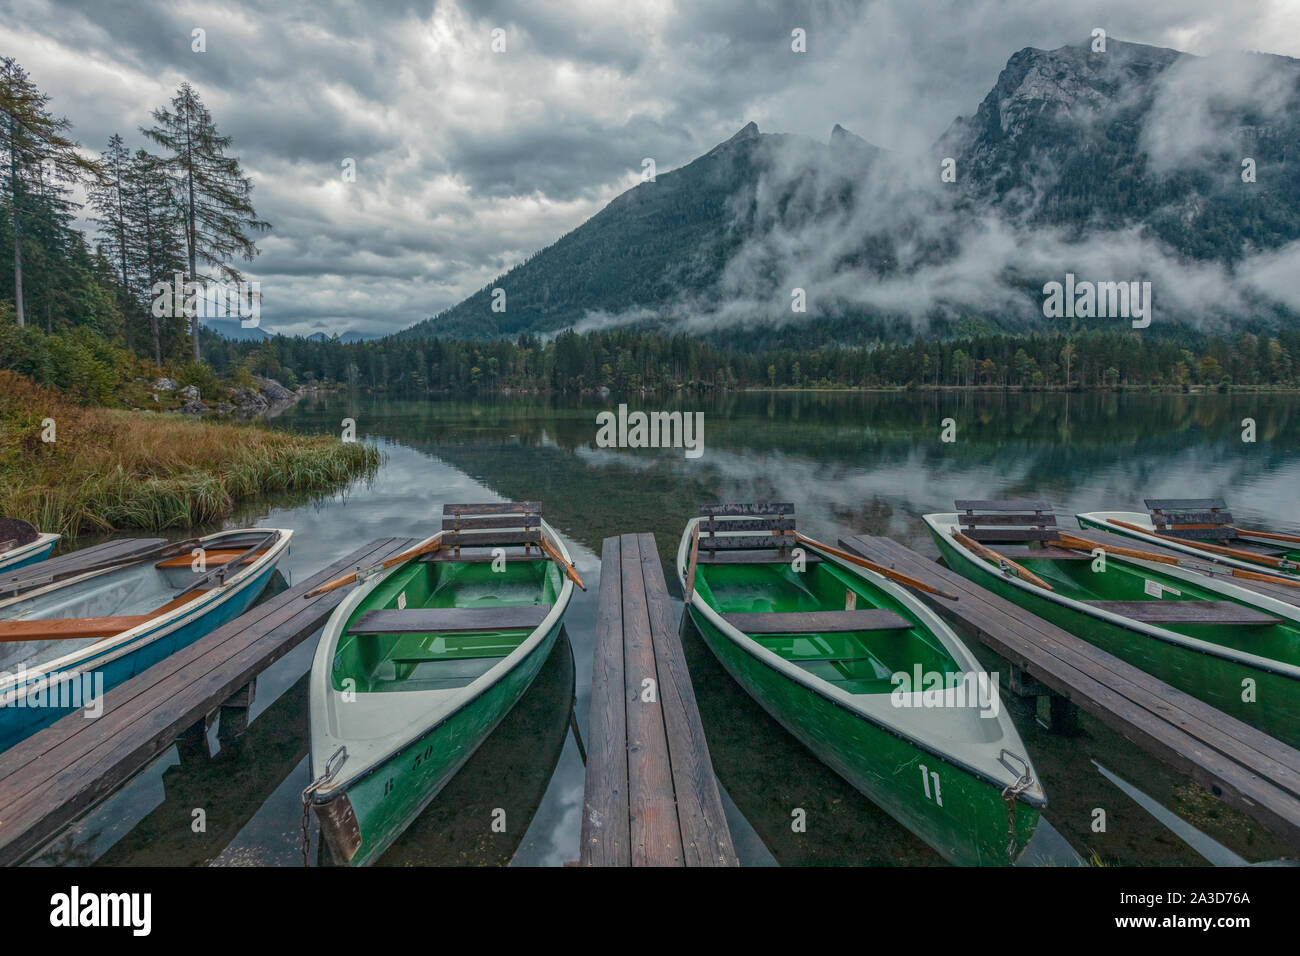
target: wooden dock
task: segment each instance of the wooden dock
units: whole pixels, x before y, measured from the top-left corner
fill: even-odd
[[[652,534],[628,534],[603,541],[579,864],[586,866],[738,866],[680,641],[679,630]]]
[[[18,863],[106,797],[179,739],[182,750],[207,747],[205,737],[212,718],[221,711],[220,735],[231,737],[224,724],[245,725],[256,675],[315,632],[349,592],[345,587],[305,600],[309,590],[360,567],[368,566],[411,547],[417,539],[386,538],[375,540],[310,577],[256,605],[240,617],[103,695],[103,715],[93,720],[76,711],[0,754],[0,866]]]
[[[1133,743],[1189,777],[1232,806],[1244,812],[1293,845],[1300,848],[1300,751],[1178,690],[1114,656],[1033,615],[889,538],[856,535],[839,543],[848,550],[958,596],[958,601],[917,591],[945,620],[992,649],[1011,664],[1013,683],[1027,675],[1056,697],[1078,706]]]
[[[0,596],[15,588],[30,589],[58,576],[64,576],[104,564],[129,561],[134,557],[154,550],[167,544],[167,538],[121,538],[63,554],[7,572],[0,574]]]

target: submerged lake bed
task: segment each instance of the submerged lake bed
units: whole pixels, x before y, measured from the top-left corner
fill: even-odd
[[[385,455],[378,472],[335,495],[312,501],[281,493],[246,505],[226,525],[294,528],[293,552],[279,564],[283,577],[296,582],[374,537],[431,535],[440,528],[442,503],[501,499],[541,501],[547,521],[563,536],[590,591],[573,599],[559,644],[524,699],[380,863],[560,865],[577,859],[600,545],[609,534],[653,531],[665,568],[670,568],[685,523],[702,504],[730,501],[793,501],[801,530],[828,543],[853,534],[887,535],[933,558],[938,552],[919,516],[952,509],[954,498],[1047,499],[1067,528],[1082,510],[1142,510],[1143,498],[1224,496],[1239,523],[1300,531],[1300,395],[1264,394],[751,392],[719,395],[570,400],[515,396],[418,402],[336,394],[299,402],[271,423],[289,431],[342,435],[346,419]],[[213,731],[208,759],[182,761],[174,748],[42,852],[37,864],[300,864],[301,790],[308,782],[306,677],[316,642],[311,638],[259,676],[249,731],[231,747],[219,748]],[[1048,791],[1048,809],[1025,863],[1139,865],[1272,861],[1290,853],[1278,838],[1087,716],[1069,736],[1045,731],[1022,701],[1003,696]],[[817,760],[731,681],[687,622],[682,640],[737,850],[744,865],[942,865],[940,857]],[[600,440],[601,423],[622,404],[630,411],[681,413],[700,423],[698,456],[683,448]],[[1006,666],[974,642],[966,642],[992,671]],[[191,830],[191,809],[207,810],[207,831]],[[309,860],[322,862],[313,822]],[[795,809],[803,810],[804,829],[790,826]]]

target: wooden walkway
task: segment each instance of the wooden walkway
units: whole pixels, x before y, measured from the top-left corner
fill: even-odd
[[[416,538],[384,538],[372,542],[296,585],[265,600],[235,620],[103,695],[103,715],[90,720],[77,711],[0,754],[0,865],[13,865],[45,844],[62,829],[96,805],[181,737],[183,747],[206,747],[205,735],[211,717],[220,709],[224,720],[246,718],[255,676],[313,633],[350,591],[345,587],[305,600],[304,595],[318,585],[401,552],[416,543]]]
[[[680,640],[678,627],[652,534],[629,534],[605,539],[603,545],[592,684],[580,855],[583,866],[737,866],[738,862],[725,817]]]
[[[957,601],[917,591],[941,616],[1006,659],[1012,667],[1039,681],[1047,690],[1075,704],[1130,741],[1191,778],[1230,805],[1248,814],[1291,844],[1300,848],[1300,751],[1184,693],[1005,600],[889,538],[858,536],[840,541],[845,549],[959,596]]]
[[[16,586],[26,589],[36,586],[56,576],[77,573],[81,570],[113,562],[127,561],[135,556],[155,549],[167,544],[167,538],[122,538],[66,553],[7,572],[0,575],[0,596]]]

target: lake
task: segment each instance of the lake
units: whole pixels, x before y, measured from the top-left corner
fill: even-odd
[[[1226,497],[1238,521],[1300,532],[1300,398],[1294,395],[780,392],[622,399],[631,410],[703,412],[703,453],[695,459],[679,448],[599,448],[596,414],[617,409],[618,400],[565,400],[520,396],[420,402],[338,395],[303,401],[272,421],[273,427],[340,434],[346,418],[386,456],[376,476],[318,501],[283,494],[246,505],[227,524],[293,528],[292,552],[279,566],[287,581],[301,580],[372,538],[395,535],[423,537],[438,530],[444,501],[541,500],[547,520],[563,535],[590,591],[575,594],[558,647],[521,703],[380,863],[560,865],[577,859],[600,541],[623,532],[653,532],[668,570],[686,519],[704,502],[794,501],[801,530],[828,543],[855,532],[890,536],[933,557],[938,553],[918,517],[952,508],[954,498],[1047,498],[1069,527],[1076,511],[1141,510],[1143,497]],[[249,731],[234,745],[220,749],[213,730],[208,758],[182,764],[174,747],[41,853],[37,864],[301,864],[301,789],[308,784],[306,675],[317,643],[311,638],[259,676]],[[1055,866],[1095,859],[1113,865],[1267,861],[1288,853],[1270,833],[1083,714],[1080,733],[1068,737],[1044,731],[1018,701],[1007,701],[1048,793],[1049,807],[1026,862]],[[943,865],[938,856],[814,758],[727,677],[688,623],[683,641],[730,824],[743,865]],[[206,809],[207,831],[195,834],[189,823],[197,806]],[[507,809],[505,833],[491,830],[493,808]],[[791,811],[806,810],[806,832],[791,830]],[[320,863],[313,819],[309,859]],[[1094,828],[1098,807],[1106,811],[1105,831]]]

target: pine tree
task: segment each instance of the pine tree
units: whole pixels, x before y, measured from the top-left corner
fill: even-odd
[[[169,109],[162,107],[153,112],[155,126],[141,131],[168,152],[165,162],[174,195],[183,213],[183,225],[189,282],[200,282],[199,264],[211,267],[229,282],[239,282],[243,277],[228,261],[237,255],[250,263],[259,251],[248,233],[267,230],[270,224],[257,218],[251,199],[252,183],[243,173],[237,158],[224,155],[231,138],[220,135],[196,91],[187,83],[182,83]],[[200,359],[199,317],[196,309],[190,320],[193,358]]]
[[[131,349],[131,317],[137,310],[138,303],[133,300],[128,261],[130,255],[128,235],[136,235],[128,230],[127,211],[132,202],[132,192],[136,187],[131,178],[132,169],[131,154],[119,134],[113,134],[102,158],[103,178],[91,184],[88,197],[100,214],[92,219],[100,228],[102,253],[114,267],[120,286],[123,315],[123,335],[126,348]]]
[[[180,208],[174,200],[164,161],[144,150],[137,150],[131,160],[128,181],[132,183],[125,209],[127,232],[136,238],[128,247],[127,267],[131,285],[137,292],[137,307],[148,315],[155,365],[161,365],[164,353],[171,354],[173,342],[184,337],[183,318],[174,316],[164,326],[153,307],[153,289],[157,283],[164,282],[184,270],[183,220]]]
[[[23,257],[24,227],[33,205],[45,200],[46,208],[58,213],[66,204],[60,184],[98,173],[96,165],[77,154],[78,144],[64,135],[71,125],[67,119],[56,118],[46,109],[49,98],[32,83],[27,72],[12,58],[4,57],[0,59],[0,162],[3,166],[7,199],[10,205],[13,237],[15,319],[20,327],[25,324],[24,269]]]

